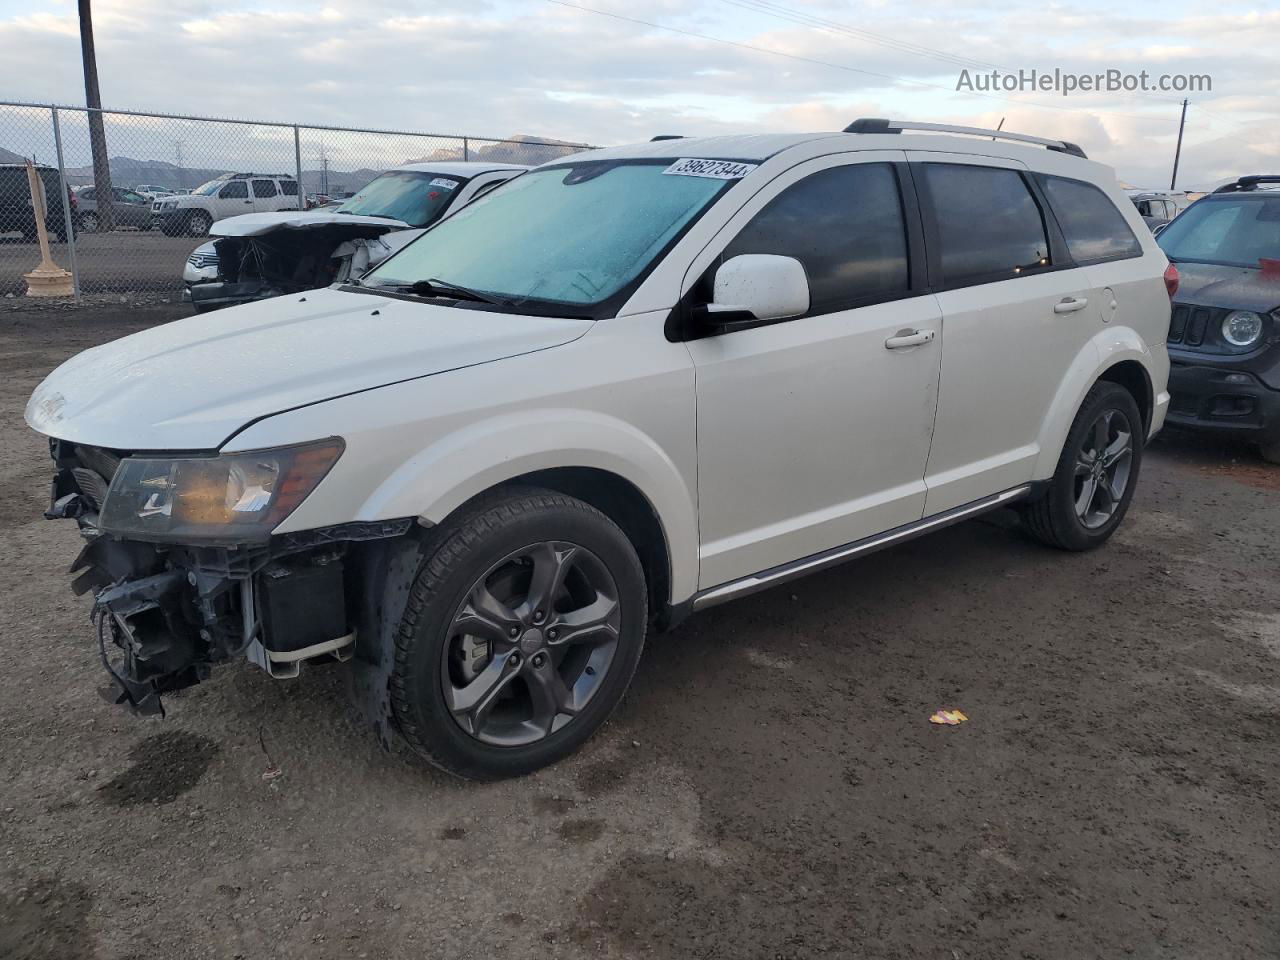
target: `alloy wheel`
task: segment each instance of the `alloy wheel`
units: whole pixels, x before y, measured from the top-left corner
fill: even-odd
[[[1076,458],[1074,496],[1076,516],[1087,529],[1097,529],[1105,525],[1116,513],[1128,486],[1133,464],[1133,430],[1127,416],[1119,410],[1109,408],[1101,413],[1086,433]]]
[[[566,541],[544,541],[523,548],[503,558],[473,584],[451,620],[442,654],[441,685],[446,707],[462,729],[481,742],[501,746],[523,746],[540,741],[570,724],[599,690],[613,662],[618,643],[621,615],[618,586],[605,564],[589,549]]]

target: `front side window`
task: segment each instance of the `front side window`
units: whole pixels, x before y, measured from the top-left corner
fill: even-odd
[[[1253,268],[1259,268],[1259,260],[1280,258],[1280,197],[1246,197],[1202,201],[1192,205],[1168,225],[1159,235],[1157,242],[1171,260],[1196,262]]]
[[[539,301],[578,306],[603,304],[640,278],[675,239],[735,181],[708,176],[663,174],[675,164],[667,159],[659,162],[623,161],[594,161],[540,168],[516,178],[451,215],[368,275],[363,283],[373,286],[400,286],[431,278],[518,302]]]
[[[1054,176],[1041,176],[1040,181],[1067,243],[1070,255],[1076,263],[1085,264],[1141,256],[1142,250],[1140,243],[1110,199],[1095,186],[1086,182]]]
[[[245,181],[234,181],[226,183],[219,196],[225,199],[243,199],[248,197],[248,190]]]
[[[378,176],[336,209],[337,213],[388,218],[399,220],[414,227],[425,227],[439,219],[465,183],[467,178],[417,171],[391,171]]]
[[[909,285],[907,241],[900,193],[896,174],[889,163],[868,163],[835,167],[809,175],[771,200],[728,245],[721,257],[721,262],[741,254],[774,254],[797,258],[804,265],[810,287],[811,315],[827,313],[905,292]]]
[[[1018,170],[961,164],[924,163],[923,178],[936,215],[940,264],[944,283],[949,286],[1006,280],[1049,264],[1049,248],[1043,217],[1035,200]]]

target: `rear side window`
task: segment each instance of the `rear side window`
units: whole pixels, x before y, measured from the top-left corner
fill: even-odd
[[[1011,169],[955,164],[925,163],[923,177],[936,214],[939,249],[938,254],[944,285],[951,286],[1005,280],[1050,263],[1048,241],[1042,213],[1020,173]]]
[[[1040,176],[1040,182],[1066,240],[1070,255],[1076,263],[1085,264],[1142,256],[1141,245],[1119,211],[1108,197],[1094,185],[1081,181],[1053,176]],[[1153,214],[1166,216],[1163,201],[1153,201]]]
[[[268,180],[253,180],[253,193],[256,198],[268,198],[277,196],[277,189],[274,181]]]
[[[801,261],[807,273],[811,295],[810,315],[827,313],[905,293],[909,286],[908,252],[902,204],[896,175],[890,163],[844,165],[815,173],[789,187],[768,203],[742,230],[722,253],[721,262],[742,254],[773,254],[793,257]]]
[[[291,180],[281,180],[279,183],[281,193],[286,196],[297,196],[299,192],[298,182]]]
[[[220,195],[221,198],[248,198],[248,193],[247,184],[243,181],[235,181],[227,183],[221,190]]]

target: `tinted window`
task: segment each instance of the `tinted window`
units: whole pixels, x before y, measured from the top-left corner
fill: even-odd
[[[96,200],[96,188],[90,187],[79,192],[80,197],[87,200]]]
[[[283,180],[279,182],[280,189],[282,194],[288,196],[297,196],[299,192],[298,183],[293,180]]]
[[[1066,240],[1071,256],[1078,264],[1140,256],[1142,252],[1139,242],[1112,201],[1098,188],[1086,182],[1044,175],[1041,183]],[[1154,201],[1160,205],[1157,215],[1165,215],[1164,201]]]
[[[944,282],[949,285],[966,282],[988,282],[1015,277],[1025,270],[1049,264],[1049,249],[1042,215],[1036,202],[1019,173],[1013,170],[978,166],[927,163],[923,165],[925,182],[938,218],[939,256]]]
[[[247,184],[243,181],[233,181],[227,183],[222,189],[220,193],[221,198],[248,198]]]
[[[810,175],[775,197],[750,221],[722,253],[721,261],[743,254],[774,254],[795,257],[804,265],[810,285],[812,315],[830,312],[867,299],[905,292],[909,284],[907,246],[901,201],[895,172],[889,164],[859,164],[829,169]]]
[[[276,187],[274,182],[269,180],[253,180],[253,192],[255,197],[264,198],[275,197],[277,193]]]
[[[1177,261],[1194,261],[1244,267],[1259,268],[1261,259],[1276,258],[1280,249],[1280,197],[1254,194],[1201,201],[1188,208],[1161,233],[1157,241],[1170,259]]]

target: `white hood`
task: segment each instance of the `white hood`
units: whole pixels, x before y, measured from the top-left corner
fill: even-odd
[[[250,421],[338,396],[553,347],[575,340],[591,329],[591,321],[517,315],[451,307],[375,295],[322,289],[174,321],[83,352],[62,364],[41,383],[27,404],[26,421],[39,433],[71,441],[124,450],[213,450]]]
[[[239,215],[217,221],[210,229],[210,235],[227,237],[258,236],[280,229],[307,229],[335,225],[380,227],[387,231],[407,229],[409,225],[405,222],[390,218],[358,215],[338,214],[331,211],[295,211],[264,212]]]

